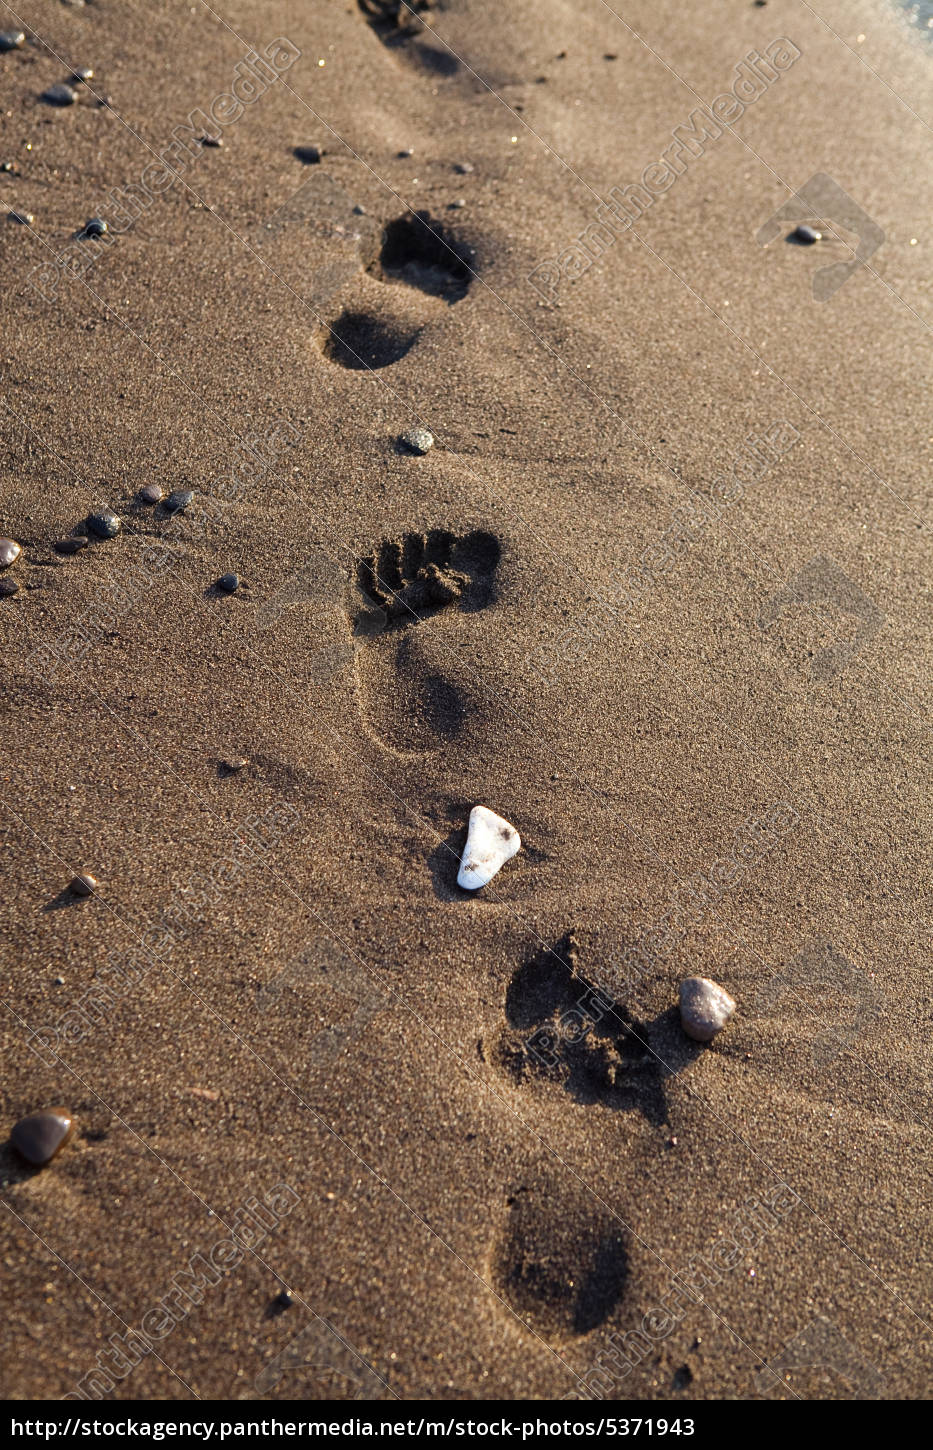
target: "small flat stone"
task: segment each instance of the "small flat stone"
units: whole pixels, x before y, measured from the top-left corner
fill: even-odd
[[[225,772],[232,773],[237,773],[244,769],[249,763],[248,758],[236,756],[223,759],[220,763],[221,767]]]
[[[77,68],[73,71],[71,79],[74,83],[86,83],[94,78],[94,70],[90,67],[86,66]]]
[[[87,238],[98,238],[103,236],[108,233],[109,229],[107,222],[103,218],[93,217],[88,220],[83,229],[82,235]]]
[[[53,544],[53,548],[59,553],[65,555],[73,555],[87,548],[89,542],[86,536],[81,535],[65,538],[57,541]]]
[[[20,545],[13,540],[8,538],[0,538],[0,570],[8,568],[20,557],[21,551]]]
[[[316,145],[306,145],[295,147],[293,153],[296,158],[305,164],[317,164],[321,162],[323,151]]]
[[[449,209],[462,209],[466,207],[466,203],[465,199],[460,198],[453,201],[448,204]]]
[[[20,30],[12,29],[10,30],[0,31],[0,52],[5,52],[22,47],[25,42],[25,34]]]
[[[33,1112],[16,1123],[11,1132],[10,1141],[20,1154],[31,1164],[38,1167],[45,1166],[61,1151],[73,1134],[74,1126],[72,1115],[64,1107],[54,1107],[49,1109]]]
[[[822,233],[815,229],[807,225],[802,225],[797,226],[791,234],[789,239],[799,245],[812,245],[822,239]]]
[[[91,532],[101,539],[111,539],[119,533],[121,526],[121,520],[110,510],[105,509],[88,515],[86,522]]]
[[[69,889],[73,895],[84,898],[88,897],[96,891],[98,884],[97,879],[88,873],[84,873],[75,876],[70,883]]]
[[[64,83],[58,83],[51,86],[43,93],[42,98],[46,103],[58,107],[65,107],[73,104],[78,100],[77,92],[70,86]]]
[[[32,227],[35,221],[35,216],[33,214],[12,209],[7,214],[7,219],[11,222]]]
[[[401,435],[399,441],[409,452],[420,455],[426,454],[434,445],[434,437],[429,430],[421,427],[415,427]]]
[[[509,822],[485,806],[477,805],[470,812],[468,832],[457,880],[459,887],[469,890],[476,890],[487,884],[508,860],[517,853],[521,846],[520,835]]]
[[[410,147],[399,150],[396,155],[400,159],[408,159],[414,155],[414,148]]]
[[[156,484],[150,484],[143,487],[139,492],[138,497],[140,502],[149,505],[154,505],[160,502],[163,497],[163,491],[160,485]]]
[[[20,586],[16,579],[11,577],[0,579],[0,598],[11,597],[19,592]]]
[[[194,497],[194,490],[179,490],[171,492],[164,500],[164,507],[166,511],[173,513],[181,512],[189,506]]]
[[[734,1013],[736,1005],[735,1001],[721,986],[709,979],[691,976],[683,981],[680,988],[680,1013],[682,1026],[687,1035],[697,1042],[709,1042],[727,1023]]]
[[[232,572],[228,572],[221,576],[217,581],[217,586],[223,591],[231,594],[237,591],[240,585],[240,580],[238,575]]]
[[[204,147],[216,149],[223,146],[223,138],[219,135],[211,133],[204,133],[199,138],[200,144]]]
[[[463,175],[473,173],[475,168],[471,162],[458,162],[454,164],[454,171]]]
[[[0,172],[7,174],[18,174],[18,168],[15,162],[8,160],[0,163]]]

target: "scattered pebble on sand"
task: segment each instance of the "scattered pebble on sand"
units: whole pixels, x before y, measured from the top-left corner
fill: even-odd
[[[735,1011],[736,1002],[721,986],[709,979],[691,976],[683,981],[680,988],[680,1012],[683,1029],[689,1037],[700,1042],[709,1042],[727,1023]]]
[[[13,29],[0,32],[0,52],[5,52],[22,47],[25,42],[25,34],[20,30]]]
[[[248,758],[237,756],[233,756],[220,761],[221,769],[228,773],[237,773],[244,769],[249,763]]]
[[[215,149],[223,147],[223,138],[219,135],[211,133],[204,133],[199,138],[200,144],[204,147]]]
[[[72,81],[76,83],[87,83],[94,78],[94,71],[92,67],[85,66],[76,68],[72,73]]]
[[[815,229],[807,225],[801,224],[796,227],[794,231],[790,234],[789,240],[801,245],[811,245],[822,240],[822,233]]]
[[[34,214],[19,211],[11,209],[7,214],[8,220],[15,223],[30,226],[34,225],[35,219]]]
[[[7,174],[15,174],[19,171],[15,162],[8,160],[0,163],[0,172]]]
[[[88,220],[84,226],[82,236],[89,238],[98,238],[108,233],[109,229],[106,220],[98,217],[93,217]]]
[[[160,502],[163,497],[163,491],[160,485],[156,484],[149,484],[140,489],[138,496],[140,502],[149,505],[154,505]]]
[[[294,148],[294,154],[297,159],[308,165],[321,163],[323,152],[317,145],[303,145]]]
[[[101,539],[112,539],[119,533],[121,526],[121,520],[108,508],[89,514],[86,521],[88,527],[94,535]]]
[[[472,163],[468,162],[458,162],[454,164],[454,171],[462,175],[474,173],[474,167]]]
[[[54,986],[59,987],[65,985],[65,978],[61,976],[57,976],[54,980]]]
[[[401,435],[399,441],[403,447],[412,453],[420,455],[426,454],[434,445],[434,435],[428,430],[421,427],[415,427]]]
[[[90,896],[96,891],[98,883],[95,877],[87,873],[82,873],[74,877],[70,883],[69,889],[74,896],[85,898]]]
[[[75,103],[78,99],[77,92],[70,86],[64,83],[56,83],[48,88],[42,95],[42,99],[52,106],[65,107]]]
[[[286,1289],[282,1289],[275,1298],[273,1302],[276,1308],[282,1312],[293,1306],[294,1301],[293,1295]]]
[[[21,551],[20,545],[13,540],[8,538],[0,538],[0,570],[8,568],[20,557]]]
[[[231,594],[237,591],[240,586],[240,580],[238,574],[231,572],[227,572],[221,576],[217,581],[218,588],[227,593]]]
[[[167,512],[174,513],[181,512],[189,506],[194,497],[194,490],[177,490],[169,494],[164,500],[163,506]]]
[[[83,534],[70,537],[58,540],[52,545],[55,551],[64,555],[73,555],[87,548],[89,540]]]
[[[414,148],[410,147],[408,148],[402,149],[397,152],[397,157],[400,159],[406,159],[412,157],[414,154]]]
[[[449,203],[449,209],[463,209],[466,205],[465,199],[459,198]]]
[[[485,806],[479,805],[471,810],[467,837],[457,879],[458,886],[468,890],[476,890],[487,884],[508,860],[517,853],[521,845],[520,835],[511,824]]]
[[[10,578],[0,578],[0,598],[11,597],[19,592],[20,586],[17,580]]]
[[[16,1123],[11,1132],[10,1141],[20,1154],[33,1166],[44,1166],[52,1160],[71,1138],[74,1126],[72,1115],[62,1106],[31,1113]]]

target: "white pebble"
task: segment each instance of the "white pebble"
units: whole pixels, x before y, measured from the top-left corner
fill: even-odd
[[[700,1042],[709,1042],[727,1023],[735,1011],[736,1002],[721,986],[709,979],[691,976],[683,981],[680,988],[680,1012],[683,1029],[689,1037]]]
[[[459,887],[469,890],[476,890],[487,884],[508,860],[517,853],[521,846],[520,835],[509,822],[485,806],[479,805],[473,808],[470,814],[468,832],[457,880]]]

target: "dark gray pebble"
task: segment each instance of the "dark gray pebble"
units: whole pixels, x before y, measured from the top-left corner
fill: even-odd
[[[62,83],[57,83],[48,88],[42,95],[42,99],[53,106],[64,107],[75,103],[78,99],[76,91],[69,85]]]
[[[22,212],[11,209],[7,214],[8,220],[15,223],[31,226],[35,223],[35,218],[33,214],[26,212]]]
[[[454,170],[459,174],[470,174],[474,172],[474,167],[472,163],[466,162],[459,162],[454,164]]]
[[[31,1164],[38,1167],[46,1166],[68,1142],[74,1132],[74,1123],[70,1112],[65,1107],[54,1107],[43,1111],[33,1112],[16,1123],[11,1132],[10,1141],[20,1154]]]
[[[237,591],[240,585],[240,580],[238,575],[232,572],[228,572],[221,576],[217,582],[218,587],[225,592],[229,593],[233,593]]]
[[[71,79],[76,83],[86,83],[94,78],[94,70],[90,67],[78,67],[73,71]]]
[[[106,220],[98,217],[88,219],[85,225],[82,235],[88,238],[97,238],[101,237],[107,233],[109,229]]]
[[[193,500],[194,490],[178,490],[170,493],[163,503],[165,510],[172,513],[180,512],[187,508]]]
[[[11,597],[17,593],[20,587],[17,581],[13,578],[0,578],[0,598]]]
[[[53,548],[59,553],[65,555],[73,555],[88,547],[88,541],[87,536],[73,536],[59,540],[54,543]]]
[[[14,540],[7,538],[0,538],[0,569],[6,569],[18,559],[21,553],[21,546]]]
[[[156,484],[150,484],[143,487],[139,492],[139,501],[145,504],[153,505],[159,503],[163,497],[163,491],[160,485]]]
[[[812,245],[822,239],[822,234],[815,229],[807,225],[798,225],[790,235],[789,240],[799,245]]]
[[[87,518],[87,526],[99,539],[111,539],[119,533],[121,526],[120,519],[111,511],[107,509],[92,513]]]
[[[323,154],[321,149],[315,145],[307,145],[294,148],[294,154],[296,158],[306,164],[316,164],[320,163]]]
[[[213,148],[221,148],[224,144],[221,136],[211,133],[204,133],[198,138],[202,147]]]
[[[85,898],[90,896],[96,891],[98,884],[97,879],[90,874],[84,873],[75,876],[70,883],[69,889],[74,896]]]
[[[5,161],[0,164],[0,172],[8,174],[15,174],[19,171],[14,161]]]
[[[25,34],[20,30],[7,30],[0,32],[0,52],[5,52],[22,47],[25,42]]]

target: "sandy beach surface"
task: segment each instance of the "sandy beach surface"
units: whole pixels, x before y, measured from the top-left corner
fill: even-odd
[[[922,1398],[930,1386],[930,497],[931,47],[880,1],[442,0],[430,8],[333,0],[14,1],[0,4],[0,210],[2,269],[0,532],[22,551],[0,574],[2,1087],[3,1386],[8,1396],[86,1399]],[[484,803],[521,833],[522,849],[476,894],[455,883],[471,808]],[[677,1010],[680,981],[695,974],[722,984],[738,1006],[709,1046],[686,1037]],[[7,1138],[20,1118],[56,1106],[74,1118],[71,1138],[46,1168],[29,1167]],[[122,522],[110,539],[84,522],[107,509]],[[398,441],[420,427],[435,439],[423,455]],[[822,233],[812,245],[787,240],[799,221]],[[86,871],[98,886],[82,898],[68,884]]]

